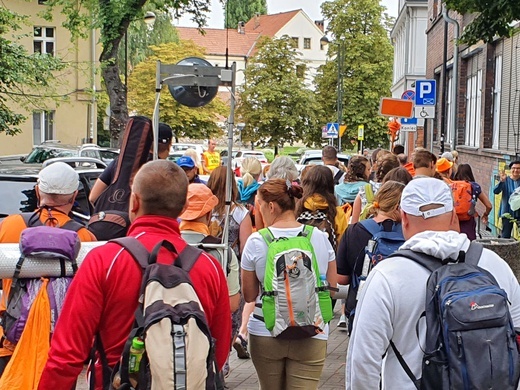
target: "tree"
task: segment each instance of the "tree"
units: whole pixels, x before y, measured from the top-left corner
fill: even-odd
[[[511,37],[515,30],[510,24],[514,21],[520,19],[520,2],[517,0],[500,0],[492,1],[470,0],[446,0],[445,2],[448,9],[452,9],[463,15],[465,14],[476,13],[475,18],[465,27],[461,40],[469,45],[474,44],[481,40],[487,43],[492,42],[495,36],[506,37]]]
[[[237,28],[239,22],[248,22],[256,13],[263,14],[267,14],[267,5],[266,0],[227,0],[226,7],[224,11],[225,17],[225,28],[229,28],[233,29]]]
[[[176,14],[185,13],[190,14],[199,27],[206,24],[206,15],[209,11],[210,0],[120,0],[116,1],[100,0],[88,0],[84,1],[70,0],[47,0],[44,17],[52,20],[52,12],[57,8],[66,17],[63,26],[70,30],[74,39],[77,35],[84,36],[93,28],[100,30],[100,39],[103,49],[100,55],[101,71],[105,86],[109,96],[110,106],[110,126],[111,142],[114,147],[118,144],[120,135],[124,130],[128,117],[126,90],[121,80],[120,64],[118,58],[119,47],[131,22],[142,19],[145,11],[143,7],[148,3],[158,12],[168,13],[172,9]]]
[[[129,87],[128,100],[130,109],[141,115],[152,117],[155,98],[155,83],[156,61],[160,59],[163,64],[175,64],[184,58],[192,56],[199,57],[204,57],[204,51],[191,41],[182,41],[178,43],[163,44],[151,47],[153,54],[144,61],[136,66],[129,79]],[[229,109],[218,96],[210,103],[204,107],[194,108],[183,106],[176,102],[165,87],[161,95],[160,106],[160,120],[170,125],[174,131],[176,138],[187,137],[198,139],[208,138],[213,135],[221,135],[222,131],[218,126],[217,122],[229,116]]]
[[[29,109],[45,108],[45,102],[50,99],[59,100],[63,97],[56,95],[55,72],[63,69],[65,65],[60,59],[46,54],[29,54],[25,48],[17,42],[19,36],[13,36],[14,41],[7,38],[7,31],[15,32],[20,29],[21,23],[25,23],[27,18],[17,14],[2,6],[0,10],[0,132],[4,132],[9,135],[15,135],[21,131],[18,126],[27,118],[22,114],[12,111],[9,105],[10,101]]]
[[[348,140],[357,139],[357,130],[359,125],[365,125],[365,146],[370,147],[388,144],[387,127],[387,119],[378,114],[380,98],[390,96],[390,88],[392,81],[393,51],[387,31],[389,20],[378,0],[336,0],[322,3],[322,13],[329,22],[328,31],[334,39],[329,45],[328,54],[330,58],[336,57],[336,60],[327,62],[319,71],[316,81],[321,111],[325,116],[321,118],[321,123],[336,122],[338,70],[338,51],[342,52],[343,99],[342,122],[348,126],[343,138]]]
[[[246,125],[242,132],[242,139],[247,141],[258,142],[263,146],[269,146],[274,148],[276,156],[279,147],[286,143],[292,144],[296,141],[309,138],[309,134],[319,132],[315,112],[317,108],[313,92],[306,87],[304,76],[305,65],[298,58],[298,54],[289,37],[285,36],[278,39],[262,37],[257,46],[258,51],[251,59],[245,71],[245,83],[241,92],[239,105],[237,112],[241,119]]]

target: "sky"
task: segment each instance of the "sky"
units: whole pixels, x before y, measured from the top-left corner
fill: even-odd
[[[320,6],[326,0],[267,0],[268,9],[268,13],[271,14],[300,9],[300,8],[304,10],[312,20],[318,20],[323,19]],[[218,0],[211,0],[212,4],[207,27],[212,28],[223,28],[224,24],[224,13],[222,3]],[[387,12],[392,16],[397,17],[398,11],[398,0],[381,0],[381,3],[387,8]],[[194,23],[189,20],[189,17],[182,17],[175,25],[186,27],[195,26]]]

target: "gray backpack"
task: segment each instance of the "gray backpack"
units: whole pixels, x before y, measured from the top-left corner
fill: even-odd
[[[421,317],[425,316],[427,328],[422,367],[422,378],[415,377],[392,341],[390,345],[403,368],[419,390],[465,389],[516,389],[519,381],[520,373],[520,354],[515,331],[509,310],[509,303],[507,295],[490,273],[477,265],[482,253],[482,245],[472,242],[467,252],[460,252],[457,262],[438,259],[427,255],[409,250],[399,251],[388,257],[407,257],[433,272],[427,282],[425,311]]]

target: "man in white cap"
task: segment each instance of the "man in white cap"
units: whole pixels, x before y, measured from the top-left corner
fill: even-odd
[[[421,378],[424,342],[426,334],[426,326],[418,326],[418,321],[425,309],[426,286],[430,271],[412,260],[404,257],[393,257],[379,263],[370,273],[359,300],[348,352],[346,371],[346,389],[378,389],[381,381],[382,389],[417,390],[416,386],[404,369],[390,344],[392,341],[415,378]],[[400,204],[403,234],[406,241],[400,249],[407,249],[432,256],[436,258],[458,260],[461,251],[467,253],[470,243],[465,234],[461,234],[455,229],[458,225],[450,188],[445,183],[433,178],[418,178],[410,182],[403,191]],[[488,249],[483,250],[477,265],[490,272],[507,295],[510,304],[509,308],[514,327],[520,327],[520,288],[515,276],[505,261]]]
[[[62,162],[56,162],[46,167],[39,172],[38,179],[35,189],[39,207],[35,212],[12,215],[5,218],[0,224],[0,243],[18,243],[23,230],[29,226],[45,225],[59,227],[77,231],[79,239],[84,242],[95,241],[95,237],[84,227],[70,218],[69,214],[73,206],[79,184],[79,176],[73,168]],[[0,350],[0,377],[3,372],[14,350],[15,346],[5,339]],[[12,279],[3,279],[3,293],[0,302],[0,314],[6,310],[6,302],[11,286]],[[3,329],[0,325],[0,337],[3,336]]]

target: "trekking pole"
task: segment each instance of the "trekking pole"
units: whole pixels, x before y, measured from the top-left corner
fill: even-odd
[[[229,231],[229,221],[232,198],[231,200],[232,192],[232,180],[235,180],[232,172],[231,163],[233,140],[234,125],[235,103],[236,105],[235,92],[236,66],[236,62],[233,62],[231,68],[232,73],[231,96],[231,105],[228,121],[228,141],[227,145],[228,157],[228,162],[226,168],[226,183],[225,206],[225,214],[222,238],[222,244],[225,245],[224,250],[224,257],[227,262],[229,249],[228,243]]]

